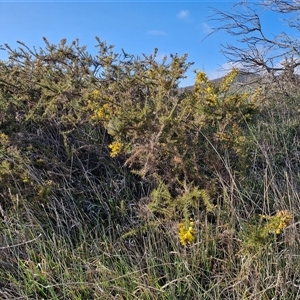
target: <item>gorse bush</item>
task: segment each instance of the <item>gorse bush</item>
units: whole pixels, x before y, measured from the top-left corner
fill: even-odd
[[[245,230],[241,232],[242,248],[244,252],[249,252],[253,254],[259,253],[265,250],[271,250],[267,248],[269,248],[274,240],[274,235],[280,235],[285,228],[289,225],[292,219],[292,216],[290,212],[286,210],[277,211],[275,215],[271,216],[267,215],[260,215],[258,220],[249,224],[245,224],[246,228]]]
[[[152,55],[133,56],[126,53],[117,54],[112,47],[97,38],[98,54],[93,57],[76,40],[69,45],[64,39],[56,46],[45,40],[45,49],[30,49],[22,42],[16,51],[6,45],[9,57],[7,61],[0,61],[0,227],[2,231],[0,253],[3,260],[0,264],[0,294],[5,300],[17,297],[63,299],[217,299],[268,299],[278,292],[280,279],[287,281],[297,268],[291,258],[284,273],[282,264],[275,265],[275,261],[284,261],[286,248],[298,252],[297,239],[288,238],[296,233],[292,208],[297,202],[297,165],[293,163],[292,178],[287,175],[288,163],[277,165],[278,153],[269,152],[264,149],[275,149],[281,135],[274,136],[275,126],[269,128],[264,124],[274,119],[272,101],[258,89],[238,90],[234,84],[239,70],[233,69],[217,85],[210,81],[204,72],[197,72],[193,90],[179,90],[179,83],[192,63],[187,62],[187,55],[173,55],[158,62],[156,48]],[[293,110],[293,130],[276,115],[276,122],[284,123],[281,133],[289,132],[280,155],[297,148],[296,114]],[[250,279],[247,273],[251,272],[267,281]],[[295,294],[294,288],[287,288],[284,296]],[[267,251],[272,257],[264,256]]]
[[[117,98],[110,96],[103,96],[100,91],[93,91],[94,101],[90,102],[94,113],[92,121],[100,120],[115,140],[110,146],[113,157],[118,153],[124,153],[128,156],[126,164],[135,167],[137,173],[142,176],[152,175],[162,177],[171,184],[176,182],[178,178],[189,181],[198,178],[202,180],[203,170],[199,171],[199,164],[210,165],[207,161],[209,155],[205,156],[206,149],[204,145],[208,144],[205,140],[211,141],[216,140],[221,141],[224,148],[231,148],[238,152],[245,138],[241,133],[240,126],[248,120],[259,111],[261,102],[259,90],[250,97],[247,93],[241,94],[228,93],[231,84],[237,74],[237,70],[233,70],[223,81],[219,88],[214,87],[208,80],[204,73],[198,73],[194,93],[179,94],[174,80],[173,86],[166,86],[160,82],[157,87],[152,81],[143,83],[140,94],[126,101],[126,96],[130,95],[129,88],[124,90],[124,95],[121,100],[117,99],[121,93],[118,88],[118,93],[111,87],[107,93],[118,94]],[[174,61],[165,70],[165,77],[170,71],[169,77],[172,78],[173,65],[179,64],[177,57],[173,57]],[[157,66],[151,72],[153,77],[160,78],[160,70]],[[178,70],[179,75],[184,71]],[[213,150],[209,150],[214,157]]]
[[[66,44],[66,40],[62,40],[59,45],[52,45],[45,39],[46,49],[31,50],[21,43],[19,50],[13,50],[7,45],[9,56],[8,61],[1,61],[0,67],[1,79],[1,108],[0,128],[2,136],[1,151],[1,162],[3,166],[1,180],[1,186],[3,190],[1,194],[1,202],[11,206],[9,194],[19,195],[20,208],[26,202],[43,220],[45,212],[51,213],[51,203],[57,199],[62,199],[69,211],[70,217],[68,223],[72,223],[73,206],[77,206],[86,214],[92,213],[90,207],[95,207],[100,218],[107,219],[108,214],[117,216],[116,201],[127,200],[115,198],[113,189],[121,189],[120,177],[127,172],[119,161],[111,162],[107,145],[108,137],[102,125],[94,126],[90,124],[91,115],[88,106],[90,92],[95,90],[96,81],[102,83],[105,90],[111,80],[103,76],[96,76],[97,72],[103,73],[107,65],[106,58],[111,48],[99,41],[101,56],[98,61],[85,52],[85,47],[80,47],[78,41],[74,41],[70,46]],[[107,177],[108,173],[115,172],[111,179]],[[126,186],[124,198],[131,187]],[[54,213],[53,220],[57,219]]]
[[[112,158],[118,157],[134,173],[153,185],[149,207],[156,216],[176,220],[184,218],[185,222],[200,209],[212,214],[219,192],[216,180],[219,175],[225,176],[223,157],[227,152],[238,161],[244,162],[247,155],[245,131],[243,127],[260,111],[263,98],[259,89],[252,94],[235,92],[230,88],[238,72],[235,68],[226,76],[218,86],[211,83],[203,72],[197,72],[194,90],[190,92],[179,92],[178,83],[192,63],[186,62],[187,56],[171,55],[169,63],[166,56],[160,64],[156,59],[157,49],[151,56],[136,57],[123,53],[123,57],[113,52],[113,48],[98,40],[99,54],[93,59],[76,40],[69,47],[63,39],[59,45],[52,45],[45,39],[46,49],[31,50],[20,42],[21,47],[16,52],[7,46],[10,56],[8,62],[2,62],[2,77],[3,116],[1,122],[5,139],[16,140],[11,146],[17,148],[14,163],[4,161],[3,173],[11,172],[10,176],[18,180],[21,175],[22,182],[12,190],[17,193],[22,192],[24,199],[31,199],[32,204],[44,200],[59,191],[61,184],[58,173],[62,172],[66,176],[67,169],[72,168],[69,175],[77,182],[71,185],[74,193],[79,194],[84,181],[91,180],[78,175],[82,170],[84,174],[92,173],[94,182],[101,180],[96,176],[102,172],[99,161],[94,162],[99,166],[94,168],[91,163],[91,155],[97,160],[102,159],[95,155],[100,141],[105,142],[99,147],[105,147]],[[114,203],[111,208],[104,200],[101,209],[105,211],[115,210]],[[80,195],[76,205],[81,204],[86,196]],[[97,132],[99,136],[93,136],[92,132]],[[3,186],[7,184],[3,178]],[[41,176],[46,184],[42,183]]]
[[[196,189],[206,189],[211,186],[206,194],[214,190],[214,173],[222,173],[224,167],[220,154],[228,150],[241,157],[247,155],[244,148],[245,140],[241,127],[255,115],[260,109],[262,101],[259,90],[252,95],[245,93],[240,94],[229,92],[230,86],[239,72],[235,69],[225,77],[219,87],[215,87],[207,78],[203,72],[198,72],[194,92],[179,94],[177,83],[188,66],[185,62],[186,57],[171,56],[172,60],[167,66],[164,61],[161,66],[154,60],[155,56],[149,58],[143,63],[138,61],[132,64],[140,67],[133,71],[135,79],[127,79],[128,83],[123,83],[122,88],[114,84],[104,91],[100,88],[91,94],[90,107],[94,113],[90,120],[95,123],[100,122],[112,137],[113,141],[109,146],[113,158],[119,154],[124,154],[126,159],[125,163],[137,174],[144,178],[150,178],[160,184],[165,184],[170,194],[164,202],[164,195],[159,200],[153,199],[161,214],[170,215],[177,210],[188,211],[181,205],[191,206],[187,198],[194,198],[194,202],[201,201],[201,193],[195,193]],[[124,84],[130,85],[123,90]],[[190,216],[185,215],[186,219]]]

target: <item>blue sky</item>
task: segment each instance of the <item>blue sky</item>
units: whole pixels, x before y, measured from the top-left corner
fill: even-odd
[[[159,59],[166,55],[178,53],[179,55],[188,54],[188,61],[195,63],[187,74],[188,78],[181,82],[180,86],[192,85],[194,80],[194,69],[204,70],[211,79],[216,78],[223,74],[221,70],[225,65],[226,59],[220,52],[220,44],[235,41],[223,32],[214,34],[202,41],[216,24],[208,19],[212,12],[210,6],[221,10],[230,11],[237,1],[117,1],[9,1],[0,1],[0,45],[7,43],[13,48],[17,47],[16,41],[20,40],[30,47],[34,46],[38,47],[44,45],[42,37],[46,37],[50,43],[58,43],[64,37],[70,43],[78,37],[81,45],[87,45],[89,53],[96,54],[96,43],[95,36],[108,43],[115,45],[115,51],[120,52],[122,47],[129,54],[141,55],[142,53],[151,54],[157,46]],[[262,10],[263,25],[270,35],[275,34],[283,30],[281,23],[272,15]],[[5,51],[0,51],[0,59],[7,59]]]

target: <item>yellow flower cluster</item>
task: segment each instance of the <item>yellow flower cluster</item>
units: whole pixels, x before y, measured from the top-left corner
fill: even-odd
[[[95,99],[99,98],[100,94],[101,93],[97,90],[93,90],[90,94],[91,98],[94,99]]]
[[[214,86],[210,81],[204,72],[199,72],[196,74],[195,89],[195,93],[198,94],[204,94],[205,97],[208,102],[216,103],[217,98],[217,94],[214,90]],[[238,74],[238,70],[234,68],[234,69],[223,78],[221,83],[219,87],[219,93],[224,93],[228,91],[233,81],[236,77]]]
[[[104,104],[100,109],[97,109],[91,119],[94,121],[98,120],[107,121],[109,118],[110,110],[110,106],[108,104]]]
[[[209,81],[209,80],[206,74],[204,73],[206,72],[198,72],[196,76],[196,82],[195,87],[199,87],[197,85],[201,84],[202,83],[208,83]]]
[[[214,107],[219,105],[218,100],[220,93],[224,93],[228,91],[230,87],[230,86],[237,75],[238,74],[238,70],[237,69],[233,69],[229,74],[224,77],[220,85],[219,91],[217,91],[213,84],[208,78],[204,72],[198,72],[196,76],[195,86],[194,91],[195,95],[205,100],[205,103],[209,106]]]
[[[123,146],[123,144],[121,142],[116,141],[112,142],[109,146],[110,150],[110,156],[112,157],[116,157],[120,152]]]
[[[258,88],[252,96],[251,99],[251,103],[252,105],[257,107],[262,103],[264,102],[266,98],[263,96],[262,95],[262,88]]]
[[[193,221],[191,219],[190,222],[188,224],[180,223],[178,226],[179,231],[178,234],[180,243],[184,246],[194,241],[195,237],[195,225]]]
[[[208,78],[204,72],[198,72],[196,75],[196,79],[194,87],[194,91],[197,96],[203,96],[207,99],[210,99],[214,101],[216,100],[217,96],[214,92],[214,88],[212,83],[210,82]]]
[[[1,133],[0,136],[0,143],[4,145],[6,145],[8,142],[9,138],[5,133]]]
[[[229,89],[233,81],[236,77],[238,75],[238,71],[235,67],[233,70],[224,77],[220,85],[220,91],[223,92],[227,92]]]
[[[280,234],[282,231],[284,229],[289,225],[291,220],[292,220],[292,214],[287,210],[280,210],[279,212],[278,210],[274,216],[271,216],[261,215],[262,218],[268,220],[267,225],[266,223],[265,229],[267,232],[272,233]]]
[[[92,112],[91,121],[92,121],[96,122],[101,121],[105,126],[113,114],[114,116],[118,110],[117,109],[116,105],[114,105],[113,100],[113,96],[111,95],[107,95],[102,92],[98,90],[94,90],[88,94],[88,109]]]

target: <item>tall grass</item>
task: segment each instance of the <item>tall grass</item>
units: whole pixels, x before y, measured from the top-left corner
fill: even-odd
[[[19,201],[23,194],[11,194],[9,200],[15,204],[13,212],[8,214],[2,209],[1,230],[0,295],[2,299],[297,299],[300,294],[299,273],[300,269],[299,228],[299,157],[298,98],[283,100],[279,97],[271,99],[263,114],[252,128],[248,137],[252,155],[247,175],[239,176],[233,168],[229,157],[222,157],[227,174],[225,178],[220,175],[219,180],[223,193],[221,206],[216,198],[216,209],[214,215],[195,218],[203,221],[196,223],[196,241],[189,246],[182,247],[178,240],[176,223],[170,222],[163,223],[147,210],[147,194],[141,204],[136,201],[136,193],[123,187],[112,191],[104,187],[96,187],[94,182],[87,180],[86,186],[95,192],[96,197],[103,200],[103,193],[110,193],[107,198],[123,200],[131,203],[135,210],[140,212],[140,220],[144,225],[135,229],[134,215],[128,216],[129,211],[119,215],[120,219],[125,218],[127,222],[116,221],[110,216],[103,222],[101,213],[97,214],[83,215],[76,205],[70,207],[70,203],[74,203],[68,185],[69,179],[62,174],[62,179],[65,183],[64,197],[69,197],[67,202],[53,197],[42,218],[24,201]],[[258,214],[271,214],[277,210],[289,210],[294,217],[290,225],[279,236],[273,235],[268,245],[264,245],[260,251],[258,244],[252,245],[248,230],[255,229],[254,217]],[[108,168],[106,176],[111,176],[107,181],[115,182],[116,173]],[[118,180],[128,183],[125,175]]]

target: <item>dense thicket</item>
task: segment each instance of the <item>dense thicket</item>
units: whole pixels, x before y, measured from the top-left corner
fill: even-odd
[[[185,91],[178,89],[178,84],[191,64],[187,62],[187,56],[171,55],[159,63],[155,53],[138,57],[125,53],[117,54],[112,47],[97,38],[98,55],[92,56],[76,40],[69,45],[65,39],[55,46],[45,39],[45,48],[31,49],[22,43],[16,51],[6,45],[9,57],[7,61],[0,61],[0,191],[1,235],[0,294],[5,300],[14,297],[65,299],[134,299],[195,299],[200,295],[205,299],[241,299],[242,295],[251,299],[262,299],[282,293],[285,298],[298,292],[291,286],[285,286],[298,267],[292,258],[282,271],[287,251],[297,251],[299,244],[283,233],[286,229],[291,236],[296,234],[293,210],[297,211],[297,183],[299,142],[297,116],[298,98],[287,98],[283,108],[282,102],[260,88],[239,88],[232,84],[240,71],[233,69],[215,86],[203,72],[197,72],[193,90]],[[248,273],[255,274],[256,278],[249,278]],[[281,150],[276,149],[281,142]],[[282,262],[274,267],[276,261]]]

